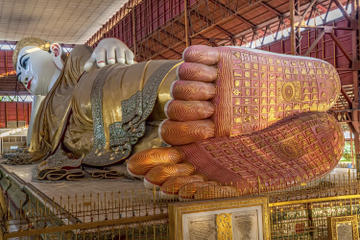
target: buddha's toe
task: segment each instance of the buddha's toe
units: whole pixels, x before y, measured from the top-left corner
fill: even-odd
[[[174,148],[170,147],[171,148],[157,148],[145,150],[134,154],[127,162],[127,169],[130,175],[138,177],[143,176],[150,170],[156,166],[164,164],[175,164],[181,162],[185,155],[180,151]]]
[[[214,181],[210,181],[202,182],[198,181],[200,182],[194,182],[184,185],[179,189],[178,194],[179,198],[184,200],[189,199],[193,199],[196,192],[200,189],[204,187],[209,187],[213,186],[218,185],[218,183]]]
[[[155,184],[155,186],[161,186],[165,181],[171,177],[189,176],[190,175],[195,172],[195,168],[192,164],[188,163],[181,163],[179,164],[165,164],[156,166],[146,173],[144,180],[145,187],[148,188],[153,188]]]
[[[191,46],[184,51],[183,58],[185,62],[180,65],[177,70],[177,78],[179,79],[172,84],[170,92],[174,100],[167,103],[165,107],[165,112],[168,119],[163,122],[159,128],[159,134],[163,141],[171,145],[183,145],[214,137],[215,127],[212,117],[215,112],[215,104],[211,101],[216,95],[216,88],[215,83],[218,78],[218,68],[217,64],[219,60],[219,54],[218,49],[206,46]]]
[[[202,82],[214,82],[217,78],[217,71],[218,71],[217,67],[213,66],[209,66],[201,63],[191,62],[184,62],[179,66],[178,71],[178,78],[181,80],[199,81]]]
[[[194,45],[187,48],[186,48],[183,54],[183,59],[187,62],[196,62],[201,63],[207,65],[213,65],[218,63],[220,56],[218,49],[218,48],[211,47],[203,45]]]
[[[146,188],[151,189],[155,188],[158,189],[161,185],[161,194],[165,197],[174,197],[172,195],[176,195],[180,188],[188,183],[204,181],[204,177],[199,175],[192,175],[196,168],[190,163],[182,163],[185,156],[182,151],[172,147],[166,148],[158,148],[150,149],[136,153],[127,161],[127,169],[130,175],[138,177],[144,177],[144,184]]]
[[[241,193],[236,189],[238,188],[231,186],[227,186],[213,185],[211,186],[205,186],[200,188],[196,191],[194,195],[194,199],[210,199],[221,198],[236,197],[241,195]]]
[[[177,121],[190,121],[201,120],[209,118],[214,112],[214,105],[208,101],[190,101],[176,100],[172,100],[167,103],[165,109],[168,119],[169,119]]]
[[[213,122],[209,118],[204,120],[188,121],[182,122],[178,121],[168,120],[163,121],[159,128],[160,135],[163,141],[169,144],[174,145],[182,145],[210,138],[214,136],[215,127]]]
[[[171,95],[174,99],[181,100],[194,101],[192,100],[204,101],[212,99],[215,95],[216,88],[214,83],[207,83],[199,81],[194,81],[178,80],[173,83],[171,90]]]
[[[192,175],[188,176],[172,177],[168,178],[162,185],[161,188],[160,187],[162,193],[169,195],[177,195],[180,189],[181,188],[186,185],[191,183],[198,182],[204,182],[205,178],[203,176],[199,175]]]

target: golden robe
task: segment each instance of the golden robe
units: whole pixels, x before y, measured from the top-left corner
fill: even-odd
[[[29,151],[31,152],[34,160],[44,159],[56,151],[60,147],[74,156],[79,157],[95,149],[115,150],[121,153],[122,158],[111,162],[98,162],[86,161],[88,165],[102,166],[111,164],[128,157],[135,146],[135,151],[157,146],[161,146],[161,142],[157,135],[157,125],[166,117],[163,111],[165,103],[170,99],[170,87],[176,76],[175,68],[180,62],[164,60],[143,62],[129,66],[121,64],[110,65],[100,69],[94,67],[90,72],[84,72],[83,66],[90,56],[92,52],[91,48],[84,46],[75,47],[64,64],[64,69],[51,90],[40,106],[35,118]]]

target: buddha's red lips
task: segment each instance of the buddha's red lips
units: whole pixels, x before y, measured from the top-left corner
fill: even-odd
[[[33,77],[29,82],[28,80],[27,87],[25,87],[29,90],[30,90],[32,79],[33,81]]]

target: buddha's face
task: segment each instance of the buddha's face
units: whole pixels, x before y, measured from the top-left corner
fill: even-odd
[[[53,60],[53,56],[49,53],[37,47],[33,46],[26,46],[20,50],[18,57],[16,70],[18,81],[20,81],[31,94],[36,95],[46,95],[48,91],[49,85],[56,70],[56,66]]]

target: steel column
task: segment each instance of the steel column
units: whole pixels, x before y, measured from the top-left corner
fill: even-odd
[[[19,124],[18,110],[18,104],[17,99],[15,103],[15,107],[16,111],[15,109],[16,113],[16,127],[18,128],[19,127],[18,122]]]
[[[353,79],[353,84],[354,98],[352,104],[353,111],[352,114],[352,131],[354,135],[355,153],[356,168],[357,174],[357,178],[360,179],[360,153],[359,130],[359,110],[358,112],[359,104],[359,68],[358,70],[359,62],[359,42],[358,44],[359,38],[359,4],[360,0],[354,0],[352,6],[352,11],[351,15],[353,20],[351,25],[353,26],[354,30],[352,34],[352,59]]]
[[[136,37],[136,22],[135,11],[135,7],[133,7],[132,10],[132,27],[133,43],[133,50],[134,56],[137,56],[137,52]]]
[[[295,0],[290,0],[290,32],[291,50],[291,54],[296,55],[296,47],[295,32],[296,28],[295,30]]]
[[[7,109],[7,102],[4,102],[4,108],[5,122],[5,128],[9,127],[8,126],[8,122]]]
[[[185,39],[186,47],[189,47],[190,43],[191,45],[190,40],[189,28],[188,9],[188,4],[187,0],[184,0],[184,17],[185,33]]]

